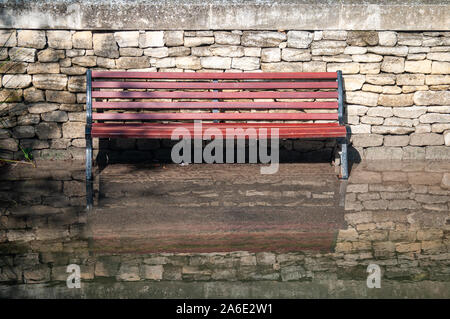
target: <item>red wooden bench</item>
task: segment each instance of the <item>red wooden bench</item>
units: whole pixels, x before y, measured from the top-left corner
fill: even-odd
[[[86,165],[87,199],[88,208],[92,207],[92,138],[170,138],[174,129],[182,127],[192,131],[195,120],[210,121],[202,124],[203,131],[210,127],[221,129],[225,134],[225,128],[279,128],[279,138],[338,138],[342,148],[341,155],[341,178],[348,179],[347,148],[347,134],[344,118],[343,84],[341,71],[313,73],[197,73],[185,72],[137,72],[95,71],[87,70],[87,83]]]

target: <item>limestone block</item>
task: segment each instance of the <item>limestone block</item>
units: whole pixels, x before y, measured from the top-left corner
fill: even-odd
[[[76,95],[70,92],[66,91],[62,91],[46,90],[45,94],[47,102],[52,102],[68,104],[75,103],[76,101]]]
[[[57,74],[60,72],[60,68],[59,64],[54,62],[50,63],[43,63],[37,62],[39,63],[33,63],[28,65],[27,73],[30,74]]]
[[[372,107],[368,109],[367,114],[369,116],[383,117],[385,118],[394,116],[393,115],[393,109],[390,107]]]
[[[4,74],[2,78],[3,87],[8,88],[16,89],[20,88],[24,88],[28,87],[31,83],[32,80],[31,75],[19,74]]]
[[[419,105],[450,105],[450,91],[418,91],[414,93],[414,104]]]
[[[450,84],[450,75],[426,75],[425,82],[425,84],[430,85],[446,85]]]
[[[383,92],[383,88],[384,87],[375,85],[369,84],[364,84],[362,88],[363,91],[378,93],[382,93]]]
[[[256,70],[260,68],[260,65],[259,58],[255,57],[242,57],[240,58],[233,58],[232,61],[232,68],[236,69],[247,70]]]
[[[366,47],[352,46],[347,46],[346,48],[345,46],[344,54],[349,55],[362,55],[367,53],[367,49]]]
[[[244,49],[240,46],[224,45],[220,45],[222,46],[210,46],[209,49],[212,55],[227,57],[240,57],[244,56]]]
[[[432,65],[431,73],[436,74],[450,74],[450,62],[442,62],[434,61],[433,60]]]
[[[156,67],[159,68],[168,68],[175,67],[176,65],[176,59],[173,57],[170,57],[166,58],[158,59],[156,62]]]
[[[282,41],[286,41],[287,37],[285,33],[280,32],[262,31],[244,31],[241,38],[241,43],[243,46],[254,47],[277,47]]]
[[[277,62],[281,61],[281,50],[278,48],[265,48],[261,50],[261,62]],[[285,50],[287,49],[282,49]]]
[[[73,48],[80,49],[92,49],[92,42],[93,44],[92,37],[92,32],[90,31],[76,31],[72,36],[72,38]]]
[[[67,76],[62,74],[34,74],[33,77],[32,82],[34,87],[40,89],[61,90],[65,89],[65,88],[67,84]]]
[[[162,31],[147,31],[147,32],[139,34],[139,48],[156,47],[160,47],[164,46],[164,32]],[[186,41],[185,44],[186,46]]]
[[[156,48],[148,48],[143,50],[144,55],[157,58],[161,58],[169,56],[169,48],[165,47],[158,47]],[[136,56],[141,56],[139,55],[133,55]],[[142,56],[142,53],[141,54]]]
[[[401,107],[410,106],[414,104],[413,99],[414,94],[398,94],[394,95],[388,94],[381,94],[379,97],[378,101],[378,105],[384,106],[395,107]]]
[[[308,48],[311,43],[313,40],[313,33],[305,31],[289,31],[287,34],[287,45],[288,47],[297,48]]]
[[[46,122],[67,122],[68,118],[67,112],[59,110],[55,110],[57,111],[53,111],[41,114],[42,120]]]
[[[119,51],[113,33],[95,33],[93,36],[93,47],[95,56],[110,58],[119,58]]]
[[[352,62],[350,63],[328,63],[327,66],[327,72],[336,72],[337,70],[341,70],[343,74],[354,74],[359,73],[359,64],[357,63]]]
[[[176,46],[182,46],[184,43],[184,32],[182,31],[165,31],[164,34],[164,41],[165,45],[169,47]]]
[[[38,49],[42,49],[46,46],[47,42],[47,37],[46,39],[45,31],[35,30],[20,30],[18,31],[17,32],[17,45],[20,47],[25,47]]]
[[[32,114],[39,114],[56,110],[59,108],[59,105],[54,103],[37,103],[33,105],[28,107],[28,112]]]
[[[22,62],[35,62],[36,60],[36,49],[32,48],[13,47],[9,49],[9,56],[11,60],[11,61]],[[5,66],[9,71],[11,67],[6,63],[5,62]],[[9,72],[12,73],[24,73],[22,72]],[[7,72],[2,72],[5,73]]]
[[[311,59],[311,55],[309,49],[301,49],[287,48],[283,48],[282,51],[281,57],[283,61],[290,61],[288,62],[295,61],[310,61]]]
[[[68,81],[68,90],[71,92],[86,92],[86,77],[84,76],[71,76]]]
[[[379,94],[368,92],[356,91],[358,92],[347,92],[346,95],[346,99],[347,103],[352,104],[356,104],[368,106],[376,106],[378,102],[378,100]]]
[[[385,56],[381,65],[381,71],[388,73],[403,73],[405,69],[405,63],[404,58],[395,57],[389,56]]]
[[[113,59],[101,57],[97,57],[97,66],[102,68],[111,69],[116,67],[115,62],[115,60]]]
[[[383,145],[383,137],[382,135],[372,134],[360,134],[356,135],[353,135],[351,141],[354,146],[367,147],[379,146]]]
[[[427,54],[427,59],[430,60],[445,62],[450,62],[450,52],[431,52]]]
[[[139,31],[119,31],[121,32],[116,32],[114,33],[114,37],[119,47],[138,47],[139,45]]]
[[[72,49],[72,36],[70,31],[67,31],[58,30],[54,31],[46,31],[47,35],[48,45],[50,48],[61,49]]]
[[[303,68],[303,66],[302,62],[279,62],[275,63],[261,63],[261,68],[263,72],[302,72]]]
[[[397,82],[397,85],[423,85],[425,82],[425,75],[423,74],[398,74],[396,78]]]
[[[410,137],[407,135],[397,135],[399,136],[393,135],[386,135],[384,138],[384,145],[387,146],[393,146],[391,147],[398,146],[396,147],[403,146],[407,146],[409,143]]]
[[[412,118],[417,118],[427,112],[427,108],[423,107],[411,106],[413,107],[405,107],[393,108],[393,115],[403,118],[409,118],[414,119]]]
[[[391,117],[385,119],[384,125],[389,126],[402,126],[411,127],[413,126],[413,122],[411,119],[399,118],[395,117]]]
[[[47,139],[60,138],[61,136],[61,130],[58,124],[57,123],[47,122],[41,122],[35,127],[36,131],[36,135],[37,135],[39,139],[43,139],[43,140]]]
[[[381,74],[377,75],[366,75],[366,82],[371,84],[378,85],[388,85],[395,84],[396,78],[396,76],[392,74]]]
[[[356,125],[350,125],[350,129],[353,134],[367,134],[371,133],[371,125],[365,124],[360,124]]]
[[[183,46],[181,47],[169,47],[168,50],[168,55],[169,57],[180,56],[186,56],[191,54],[191,48],[188,48]],[[192,53],[192,55],[198,55],[193,53]],[[201,48],[203,47],[198,47]],[[192,49],[194,49],[193,47]]]
[[[214,37],[185,37],[184,40],[184,45],[187,47],[195,47],[203,45],[212,44],[214,43]]]
[[[418,146],[437,145],[443,145],[444,143],[444,138],[442,134],[430,133],[423,133],[417,134],[419,133],[414,133],[410,135],[410,145]]]
[[[424,85],[417,86],[403,85],[401,91],[406,94],[409,93],[413,93],[417,91],[426,91],[430,88],[428,86]]]
[[[202,68],[200,60],[200,58],[196,57],[189,56],[185,57],[176,57],[175,60],[176,67],[182,69],[190,69],[195,70],[200,69]]]
[[[24,114],[26,115],[19,116],[17,119],[17,125],[35,125],[39,123],[40,121],[40,116],[37,114]]]
[[[84,137],[84,130],[85,124],[82,122],[67,122],[62,125],[63,138],[80,138]]]
[[[5,47],[13,47],[17,46],[17,34],[16,30],[0,30],[0,46]]]
[[[141,69],[149,67],[150,65],[149,57],[145,56],[140,56],[142,57],[121,57],[116,60],[116,64],[117,68],[126,69]]]
[[[405,64],[405,72],[416,73],[431,73],[431,61],[429,60],[424,60],[420,61],[406,61]]]
[[[356,54],[352,55],[352,58],[354,62],[365,62],[367,63],[380,62],[383,60],[383,56],[375,54],[369,53],[367,54]]]
[[[377,134],[394,134],[399,135],[408,134],[412,132],[414,132],[414,128],[410,127],[402,126],[391,126],[384,125],[380,126],[373,126],[372,129],[372,133]]]
[[[40,102],[45,100],[44,95],[44,91],[37,89],[33,87],[31,87],[24,90],[23,93],[24,100],[27,102]]]
[[[241,35],[230,32],[220,31],[215,31],[214,34],[215,42],[216,44],[235,45],[239,45],[240,43],[240,36]]]
[[[16,139],[12,138],[3,138],[5,139],[0,139],[0,149],[10,151],[17,151],[18,149],[18,143]]]
[[[310,61],[308,62],[304,62],[303,65],[303,72],[326,72],[326,62],[318,61]]]
[[[422,46],[423,41],[423,37],[422,34],[414,33],[399,33],[398,36],[398,40],[397,44],[399,45],[418,46]]]
[[[346,46],[346,42],[344,41],[336,41],[325,40],[321,41],[314,41],[311,45],[311,51],[312,55],[333,55],[342,54],[344,51]]]
[[[95,56],[78,56],[80,57],[76,57],[72,58],[72,62],[73,64],[85,67],[93,67],[97,65],[97,57]]]
[[[390,31],[384,31],[378,33],[379,41],[379,45],[382,46],[387,46],[391,47],[396,45],[397,43],[397,36],[396,32]]]
[[[123,47],[119,48],[119,52],[120,56],[128,56],[135,57],[142,56],[144,52],[145,51],[143,49],[132,47]],[[144,49],[147,50],[154,50],[165,49],[167,53],[168,48],[150,48],[148,49]],[[149,56],[149,54],[145,54],[148,56]],[[151,52],[153,51],[148,51]]]
[[[39,62],[56,62],[65,57],[65,54],[63,50],[57,50],[50,48],[47,49],[39,51],[37,56]]]
[[[345,91],[351,91],[360,90],[362,87],[365,81],[366,76],[364,75],[344,75],[343,77],[344,83],[344,87]]]
[[[368,46],[366,45],[372,46],[377,45],[379,42],[378,32],[372,31],[349,31],[347,35],[347,42],[349,45],[356,46]]]
[[[360,63],[360,74],[379,74],[381,70],[381,63]]]

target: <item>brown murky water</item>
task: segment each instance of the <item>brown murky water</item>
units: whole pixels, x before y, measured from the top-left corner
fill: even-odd
[[[285,297],[289,298],[310,297],[398,297],[402,298],[435,297],[450,298],[450,162],[366,162],[353,166],[349,182],[340,182],[329,164],[281,164],[279,172],[273,175],[260,175],[258,165],[125,165],[113,164],[95,174],[95,210],[85,212],[85,191],[83,162],[41,162],[37,168],[4,166],[0,168],[0,297],[53,297],[57,298],[76,297],[88,298],[131,297],[147,298],[162,297]],[[81,267],[81,289],[67,288],[66,281],[69,275],[66,271],[70,263]],[[367,288],[368,264],[377,264],[381,270],[381,288]]]

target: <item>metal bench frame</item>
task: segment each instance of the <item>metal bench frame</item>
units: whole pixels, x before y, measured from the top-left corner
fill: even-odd
[[[219,127],[221,120],[229,119],[236,120],[254,119],[259,120],[338,120],[333,124],[318,124],[314,123],[302,124],[276,124],[286,133],[280,134],[280,138],[336,138],[341,147],[341,179],[348,180],[348,136],[344,118],[344,94],[342,72],[292,73],[237,73],[137,72],[93,71],[89,69],[87,73],[86,118],[86,186],[87,208],[91,209],[93,205],[93,175],[92,171],[93,155],[92,137],[108,138],[119,137],[144,138],[169,138],[172,125],[186,125],[185,123],[173,122],[166,124],[135,124],[131,126],[122,123],[112,125],[96,123],[93,121],[116,120],[126,121],[141,120],[191,120],[206,119],[211,120],[210,127]],[[336,108],[338,113],[220,113],[219,109],[230,109],[254,108],[269,109],[280,109]],[[274,99],[285,98],[336,98],[337,102],[298,102],[292,103],[270,102],[248,102],[240,104],[236,102],[217,102],[222,98],[259,98],[260,96]],[[170,110],[184,108],[195,109],[197,104],[200,109],[209,109],[211,113],[108,113],[100,112],[93,114],[93,109],[134,109],[141,108]],[[136,104],[136,102],[93,102],[93,98],[192,98],[209,99],[209,102],[155,102]],[[277,91],[263,92],[218,92],[218,89],[230,89],[271,89],[290,88],[337,89],[337,92],[327,91],[323,92],[281,92]],[[92,91],[96,88],[147,89],[175,89],[171,91],[155,92],[141,91],[118,92],[114,91]],[[117,82],[91,81],[95,79],[109,78],[122,80],[126,79],[151,80],[169,79],[173,82],[141,82]],[[188,92],[177,89],[194,89],[206,89],[201,92]],[[290,80],[318,80],[321,82],[289,82]],[[254,82],[254,80],[273,80],[271,82]],[[235,80],[236,82],[218,82],[218,80]],[[210,80],[210,82],[194,82],[196,80]],[[188,82],[179,82],[186,79],[194,81]],[[245,127],[245,123],[235,125]],[[285,82],[278,82],[274,80],[285,80]],[[237,105],[249,104],[243,107]],[[270,127],[270,123],[263,127]]]

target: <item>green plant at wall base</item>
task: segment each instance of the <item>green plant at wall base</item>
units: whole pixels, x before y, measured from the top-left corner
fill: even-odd
[[[1,67],[6,64],[6,63],[10,61],[9,57],[5,60],[0,62],[0,67]]]
[[[24,149],[20,144],[19,147],[23,153],[25,158],[27,161],[31,161],[33,160],[33,156],[31,152],[32,151],[31,148],[26,148]]]

